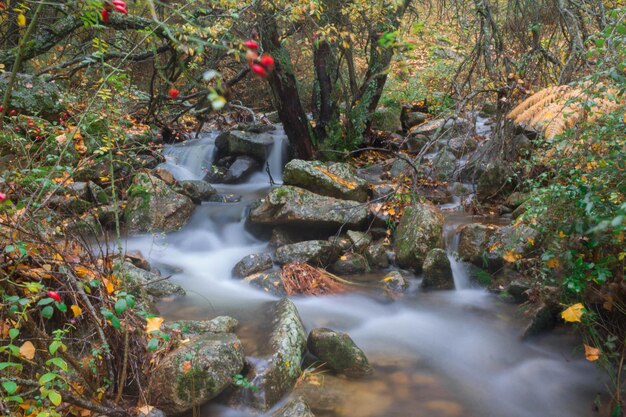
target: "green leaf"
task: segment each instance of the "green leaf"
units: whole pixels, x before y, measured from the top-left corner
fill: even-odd
[[[59,406],[62,401],[62,397],[61,396],[57,391],[51,390],[48,395],[48,398],[54,406]]]
[[[50,372],[43,375],[39,378],[39,382],[42,386],[43,385],[53,380],[57,377],[57,374]]]
[[[9,331],[9,336],[11,339],[15,339],[19,334],[19,329],[15,328],[11,328]]]
[[[116,317],[112,315],[111,316],[109,319],[111,322],[112,327],[119,330],[121,328],[121,324],[120,320]]]
[[[11,395],[16,392],[17,388],[17,384],[15,382],[11,381],[6,381],[2,383],[2,386],[7,393],[7,394]]]
[[[0,371],[10,367],[14,367],[19,370],[23,369],[22,368],[22,365],[17,363],[9,362],[0,362]]]
[[[67,312],[67,307],[65,303],[60,303],[56,302],[55,304],[56,306],[59,310],[60,311],[64,313]]]
[[[134,308],[136,304],[135,298],[133,295],[129,295],[126,297],[126,301],[127,303],[129,308]]]
[[[148,351],[155,351],[158,347],[158,339],[156,338],[151,338],[148,343]]]
[[[42,299],[37,303],[38,306],[42,306],[50,304],[54,302],[53,298],[47,297]]]
[[[9,396],[11,397],[7,397],[7,402],[15,402],[19,404],[21,404],[24,402],[22,397],[20,396]]]
[[[119,315],[126,311],[127,307],[127,303],[126,299],[122,299],[124,298],[120,299],[116,302],[114,307],[117,314]]]
[[[49,319],[53,316],[54,310],[52,306],[47,306],[43,308],[41,312],[41,316],[47,319]]]
[[[68,369],[67,363],[62,359],[57,357],[58,358],[53,358],[47,361],[46,364],[47,365],[53,364],[61,369],[65,371],[69,370]]]
[[[49,351],[51,354],[55,354],[60,347],[62,346],[62,342],[58,341],[53,341],[49,346]]]

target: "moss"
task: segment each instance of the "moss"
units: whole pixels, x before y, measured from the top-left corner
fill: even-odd
[[[127,196],[130,200],[130,198],[142,198],[142,205],[138,208],[148,208],[151,196],[150,191],[146,188],[142,186],[137,184],[132,184],[127,190]]]
[[[202,391],[214,391],[216,387],[213,384],[206,370],[195,367],[193,367],[187,372],[181,372],[178,377],[176,383],[176,391],[178,398],[186,402],[193,403],[198,399],[202,397]]]

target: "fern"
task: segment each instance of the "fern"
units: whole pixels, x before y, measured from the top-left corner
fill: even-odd
[[[614,91],[609,89],[597,94],[579,87],[569,86],[555,86],[544,89],[529,97],[512,110],[508,115],[514,122],[541,133],[547,138],[551,139],[584,120],[593,121],[603,114],[607,113],[617,108],[621,104],[614,100],[606,98],[615,95]],[[590,87],[589,83],[582,87]]]

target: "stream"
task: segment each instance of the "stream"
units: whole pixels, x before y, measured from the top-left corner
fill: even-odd
[[[420,276],[415,276],[407,293],[402,298],[392,299],[361,293],[322,297],[294,297],[307,331],[317,326],[347,332],[364,351],[375,369],[374,375],[361,381],[322,375],[320,380],[339,394],[337,407],[326,414],[317,412],[317,416],[356,417],[426,416],[431,417],[587,417],[591,415],[593,400],[603,383],[597,368],[583,359],[576,337],[558,331],[526,341],[519,339],[524,325],[517,306],[504,303],[483,289],[472,289],[463,265],[451,255],[456,291],[425,292],[419,286]],[[267,241],[258,240],[244,229],[247,205],[266,194],[270,187],[268,173],[258,172],[242,185],[213,184],[220,194],[242,196],[237,202],[205,202],[197,208],[190,222],[180,231],[169,234],[132,236],[126,242],[127,250],[138,250],[166,276],[172,275],[172,282],[183,285],[188,296],[161,300],[157,307],[166,319],[208,319],[220,315],[230,315],[241,322],[237,332],[249,356],[261,355],[264,324],[262,310],[276,298],[231,277],[233,266],[246,255],[269,250]],[[167,147],[165,167],[178,179],[202,179],[211,164],[216,134],[206,133],[195,139]],[[274,182],[280,183],[286,139],[282,130],[273,132],[275,144],[267,161]],[[475,220],[453,205],[447,207],[446,242],[451,253],[454,248],[457,226]],[[200,416],[234,417],[254,414],[212,403],[201,410]]]

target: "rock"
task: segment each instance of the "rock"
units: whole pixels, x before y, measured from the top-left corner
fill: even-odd
[[[513,209],[515,209],[520,206],[530,198],[530,195],[527,193],[517,192],[513,192],[507,197],[505,201],[505,205]]]
[[[401,147],[401,148],[411,153],[419,153],[429,142],[429,137],[423,134],[409,134]]]
[[[244,366],[244,355],[242,345],[238,338],[233,334],[228,333],[224,334],[208,333],[196,337],[186,344],[165,356],[151,373],[147,393],[147,401],[170,415],[183,413],[203,404],[214,398],[232,383],[233,376],[240,373]]]
[[[74,197],[85,200],[89,200],[89,190],[86,182],[75,182],[71,183],[64,187],[66,193]]]
[[[402,124],[405,129],[407,129],[425,122],[430,116],[426,113],[417,111],[411,112],[402,112]]]
[[[315,416],[305,401],[300,397],[299,397],[290,401],[285,405],[279,409],[272,413],[271,417],[315,417]]]
[[[159,167],[158,167],[153,170],[152,169],[152,174],[157,177],[164,181],[167,185],[174,186],[177,182],[177,181],[172,172],[165,168]]]
[[[148,262],[140,251],[136,250],[127,251],[125,255],[126,259],[131,262],[135,266],[146,271],[150,271],[151,269],[150,263]]]
[[[370,234],[358,231],[349,230],[346,234],[350,241],[352,246],[356,251],[360,252],[364,250],[367,246],[371,244],[372,240],[372,236]]]
[[[447,254],[444,249],[434,248],[427,255],[423,265],[423,278],[422,285],[424,288],[441,290],[453,289],[455,288],[451,265]]]
[[[241,201],[242,200],[242,196],[234,194],[215,194],[210,197],[208,201],[212,202],[227,203],[237,203]]]
[[[270,123],[276,124],[280,123],[280,118],[278,112],[279,111],[271,111],[273,112],[266,113],[265,116]]]
[[[272,125],[260,123],[241,123],[237,125],[233,130],[248,132],[255,133],[264,133],[276,131],[276,127]]]
[[[289,299],[284,298],[275,305],[272,312],[272,331],[269,342],[271,353],[262,366],[258,366],[254,371],[255,375],[251,380],[251,384],[256,385],[259,389],[246,398],[252,407],[264,411],[270,408],[292,389],[301,373],[300,365],[306,346],[306,334],[301,319],[295,306]]]
[[[268,253],[258,253],[254,254],[248,255],[236,264],[233,270],[233,274],[235,277],[242,278],[261,272],[265,271],[272,268],[273,264],[271,257]]]
[[[287,225],[300,226],[320,229],[321,228],[338,228],[343,226],[355,228],[365,223],[368,216],[368,208],[359,203],[352,201],[339,200],[331,197],[321,196],[299,188],[290,186],[283,186],[273,189],[263,201],[261,205],[252,210],[249,217],[251,223],[270,225]]]
[[[406,175],[414,173],[414,165],[413,165],[404,159],[398,158],[393,163],[390,169],[390,176],[393,180],[393,178],[399,178]]]
[[[555,307],[548,303],[544,303],[531,306],[530,310],[526,312],[527,320],[528,323],[522,333],[522,338],[525,339],[542,333],[550,330],[554,328],[557,322],[557,311]]]
[[[57,83],[44,76],[35,76],[19,73],[16,78],[13,86],[9,108],[15,110],[21,114],[36,115],[50,120],[57,119],[59,114],[64,111],[64,107],[62,103],[62,92]],[[0,74],[0,97],[4,97],[11,73],[12,72],[8,71]]]
[[[357,253],[347,253],[343,255],[330,266],[330,270],[334,273],[341,275],[348,275],[364,273],[370,271],[368,263],[365,257]]]
[[[504,151],[506,156],[511,160],[515,160],[519,158],[528,156],[532,150],[532,143],[526,135],[522,134],[518,134],[509,140],[504,141],[505,147]]]
[[[110,197],[108,193],[101,187],[93,181],[89,181],[87,184],[89,193],[89,199],[99,204],[105,205],[110,203]]]
[[[304,262],[314,264],[323,265],[333,261],[336,256],[333,246],[328,241],[318,240],[314,240],[312,241],[306,241],[282,246],[276,250],[275,260],[278,264],[282,265],[290,263],[300,263]]]
[[[441,136],[441,138],[447,138],[467,134],[473,129],[470,123],[460,118],[458,119],[435,119],[414,127],[408,132],[412,135],[423,135],[431,138],[437,136]]]
[[[394,250],[396,254],[396,260],[401,267],[411,268],[417,271],[421,270],[423,264],[427,254],[431,249],[441,247],[442,245],[442,232],[444,219],[439,209],[429,203],[418,203],[406,208],[399,224],[394,234]]]
[[[452,180],[453,175],[456,169],[456,158],[450,151],[444,150],[437,154],[433,160],[433,168],[434,178],[443,181],[448,181]]]
[[[350,377],[363,377],[371,374],[373,370],[363,352],[354,342],[347,333],[337,332],[327,328],[317,328],[310,331],[307,341],[307,347],[310,353],[314,355],[334,371]]]
[[[287,295],[282,278],[282,271],[270,271],[254,274],[247,277],[243,280],[250,285],[275,296],[282,297]]]
[[[512,172],[511,169],[502,162],[498,163],[491,163],[487,165],[484,171],[480,176],[477,183],[477,196],[480,201],[485,201],[488,199],[496,197],[501,194],[508,192],[513,188],[514,184],[511,179]]]
[[[373,115],[372,122],[372,127],[373,129],[391,133],[398,132],[402,130],[402,126],[400,116],[401,111],[396,108],[390,108],[380,107],[376,109]]]
[[[472,263],[477,266],[481,267],[485,265],[489,251],[489,245],[492,238],[497,231],[497,227],[476,223],[462,226],[459,231],[459,238],[458,255],[461,260]]]
[[[179,183],[181,190],[181,194],[183,194],[190,198],[195,204],[199,204],[204,201],[209,201],[211,197],[218,193],[208,182],[201,180],[184,180]]]
[[[341,253],[349,251],[352,246],[352,242],[349,238],[342,236],[332,236],[327,240],[333,247],[336,253]]]
[[[516,303],[520,304],[525,302],[529,300],[529,296],[528,292],[531,288],[529,284],[523,281],[519,280],[514,280],[505,287],[505,291],[511,296]]]
[[[385,275],[381,282],[386,288],[394,292],[404,292],[409,286],[407,281],[401,273],[397,271],[391,271]]]
[[[387,255],[387,251],[384,244],[380,243],[374,243],[367,247],[365,251],[365,256],[370,267],[375,268],[379,268],[383,269],[389,267],[389,259]]]
[[[382,164],[375,164],[360,168],[356,170],[356,176],[364,180],[369,184],[376,184],[381,182],[385,169]]]
[[[283,175],[284,184],[300,187],[319,194],[340,199],[363,202],[367,201],[368,196],[367,191],[367,183],[356,175],[355,171],[349,164],[343,163],[335,163],[327,165],[318,161],[305,161],[296,159],[289,162],[285,167]]]
[[[216,138],[215,143],[218,153],[218,158],[224,155],[247,156],[254,158],[260,163],[264,162],[269,155],[274,144],[274,138],[270,135],[265,133],[257,134],[257,133],[232,130],[234,131],[225,132],[221,134]]]
[[[91,203],[85,200],[79,198],[73,197],[69,197],[53,195],[48,199],[48,203],[50,207],[63,213],[67,215],[71,215],[76,216],[85,213],[91,207]]]
[[[145,406],[143,407],[139,407],[137,410],[137,417],[166,417],[166,416],[165,412],[157,408],[149,406]]]
[[[172,322],[164,323],[162,328],[166,331],[178,331],[185,335],[195,335],[205,333],[233,333],[239,324],[237,320],[228,316],[219,316],[209,320],[179,320]]]
[[[386,201],[392,198],[396,193],[398,189],[398,185],[390,182],[372,185],[371,184],[372,196],[372,200],[377,202],[381,202]]]
[[[540,236],[538,229],[522,224],[515,226],[508,226],[500,227],[497,231],[491,238],[488,246],[497,246],[502,253],[502,248],[504,248],[508,251],[522,256],[523,257],[529,254],[530,251],[534,249]],[[495,252],[492,257],[496,257]]]
[[[191,216],[195,205],[192,200],[185,196],[177,193],[171,189],[160,179],[145,173],[139,173],[132,179],[132,184],[127,190],[128,199],[124,214],[129,233],[154,232],[169,232],[177,230],[183,226]]]
[[[229,184],[233,184],[240,183],[246,180],[253,172],[257,171],[260,167],[259,163],[252,158],[248,156],[239,156],[229,167],[224,176],[223,182]]]
[[[452,153],[455,157],[460,158],[476,150],[478,143],[476,139],[472,137],[462,136],[459,136],[452,138],[446,143],[447,147]]]
[[[172,283],[168,280],[154,273],[137,267],[128,261],[124,261],[121,265],[117,263],[114,268],[120,279],[131,287],[140,287],[146,291],[149,295],[160,298],[172,295],[185,295],[185,290],[180,286]]]
[[[345,393],[343,389],[347,383],[344,378],[326,373],[320,376],[314,374],[305,376],[296,386],[292,395],[295,396],[302,396],[307,403],[314,412],[324,416],[328,415],[333,416],[337,415],[336,410],[339,410],[345,400]]]

